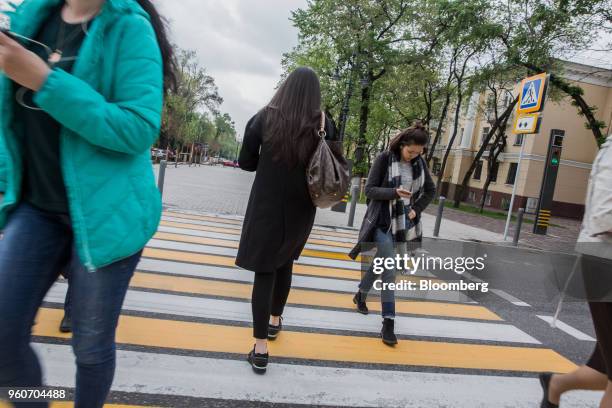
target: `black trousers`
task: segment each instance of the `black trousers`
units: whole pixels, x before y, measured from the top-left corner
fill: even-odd
[[[594,351],[586,365],[591,368],[603,374],[607,375],[609,381],[612,381],[612,303],[608,302],[589,302],[589,306],[593,320],[597,341]]]
[[[262,273],[256,272],[254,280],[252,295],[253,333],[255,338],[260,339],[268,339],[268,327],[270,315],[281,316],[285,307],[291,286],[292,276],[293,260],[292,260],[276,270],[272,272]]]

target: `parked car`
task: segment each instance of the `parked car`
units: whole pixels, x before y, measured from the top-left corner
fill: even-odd
[[[237,161],[223,160],[222,163],[223,166],[226,167],[238,167],[238,163]]]

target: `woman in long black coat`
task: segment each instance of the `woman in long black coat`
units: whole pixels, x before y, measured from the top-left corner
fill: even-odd
[[[309,68],[298,68],[288,76],[268,105],[250,119],[246,127],[243,143],[239,158],[239,167],[244,170],[257,172],[251,191],[242,231],[236,262],[238,266],[255,272],[252,299],[252,304],[255,345],[247,357],[256,373],[264,373],[268,364],[267,339],[274,340],[283,327],[281,317],[290,290],[293,262],[299,258],[313,226],[316,210],[311,200],[306,183],[306,168],[319,140],[318,133],[322,117],[320,86],[316,73]],[[326,117],[325,126],[328,141],[336,139],[335,127],[330,119]]]

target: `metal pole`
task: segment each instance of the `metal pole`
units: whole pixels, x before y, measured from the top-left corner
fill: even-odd
[[[446,197],[442,196],[439,197],[439,202],[438,211],[435,223],[434,230],[434,234],[433,232],[434,237],[438,237],[439,235],[440,228],[443,212]]]
[[[167,161],[165,160],[160,160],[160,165],[158,177],[158,188],[160,192],[160,195],[164,196],[163,195],[163,190],[165,177],[165,173],[167,165]]]
[[[351,195],[351,200],[349,216],[348,225],[349,227],[353,227],[354,223],[354,219],[356,210],[356,206],[359,199],[359,193],[360,189],[358,185],[354,185],[352,186]]]
[[[524,208],[520,208],[518,211],[516,224],[514,234],[513,242],[514,246],[518,246],[519,239],[524,216],[525,210]]]
[[[514,183],[513,188],[507,219],[504,231],[504,235],[503,239],[506,241],[508,235],[512,212],[513,212],[513,207],[520,175],[521,165],[522,160],[525,146],[527,141],[527,135],[525,134],[522,141],[521,146]]]

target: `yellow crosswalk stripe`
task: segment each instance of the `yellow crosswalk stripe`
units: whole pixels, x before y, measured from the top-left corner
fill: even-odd
[[[163,215],[172,217],[177,218],[189,219],[194,220],[214,222],[216,223],[234,225],[241,226],[243,223],[243,221],[239,219],[233,219],[215,216],[211,216],[191,214],[184,213],[180,212],[168,211],[164,211]]]
[[[222,218],[216,217],[186,214],[182,213],[169,212],[165,212],[164,215],[175,218],[190,220],[204,221],[213,222],[221,224],[232,225],[236,227],[242,227],[242,221],[234,220],[230,220]],[[329,231],[320,229],[315,226],[313,228],[313,233],[320,235],[324,235],[336,237],[351,238],[357,238],[357,232],[349,232]],[[233,229],[241,229],[239,228],[230,228]]]
[[[403,340],[394,348],[387,347],[377,338],[284,331],[277,341],[269,343],[270,352],[273,356],[300,359],[394,365],[533,372],[549,371],[556,372],[569,372],[577,366],[551,349],[438,342],[415,340]],[[129,316],[121,316],[117,334],[117,343],[150,347],[239,354],[246,354],[253,344],[251,328],[176,321]],[[56,329],[63,315],[63,310],[41,308],[37,318],[38,324],[33,327],[33,335],[54,338],[69,338]]]
[[[74,408],[74,402],[63,401],[61,402],[54,402],[50,403],[50,408]],[[103,408],[155,408],[152,406],[146,406],[148,407],[142,406],[128,405],[120,404],[105,404]],[[0,401],[0,408],[12,408],[12,405],[10,405],[6,402]]]
[[[143,252],[144,257],[157,259],[192,263],[218,266],[235,267],[235,258],[225,256],[176,251],[163,249],[151,248],[145,248]],[[356,270],[323,267],[297,264],[294,263],[293,272],[298,274],[334,278],[340,278],[357,280],[360,279],[360,271]]]
[[[236,241],[187,235],[181,234],[162,232],[157,232],[154,237],[156,239],[178,242],[190,243],[214,246],[237,249],[240,244]],[[319,250],[314,250],[305,248],[302,252],[301,256],[350,261],[360,262],[361,258],[359,257],[355,260],[350,258],[347,253],[342,253]]]
[[[194,224],[182,223],[171,221],[165,221],[161,220],[160,225],[163,226],[184,229],[188,229],[200,231],[213,232],[219,233],[230,234],[237,236],[240,236],[240,230],[223,228],[219,227],[206,226]],[[317,239],[310,238],[307,242],[313,244],[325,245],[329,246],[352,249],[355,244],[351,243],[332,241]]]
[[[143,257],[161,260],[173,261],[216,266],[231,267],[235,267],[235,258],[226,256],[197,253],[146,247],[143,252]],[[361,271],[357,270],[298,264],[294,264],[293,269],[294,274],[320,277],[333,278],[349,279],[357,281],[361,279]],[[442,282],[438,279],[420,277],[416,275],[408,276],[398,275],[396,280],[399,281],[403,280],[417,283],[425,279],[434,282]]]
[[[251,299],[252,284],[221,281],[206,279],[159,275],[143,272],[136,272],[131,281],[130,286],[134,288],[140,288],[162,290],[176,293],[191,294],[212,295],[240,299]],[[396,303],[396,312],[401,313],[420,315],[498,321],[503,320],[485,307],[474,305],[467,305],[439,302],[417,301],[402,301],[398,299]],[[340,308],[353,310],[352,294],[345,294],[303,289],[292,289],[288,300],[289,304]],[[381,311],[380,297],[368,296],[368,306],[371,311]]]

